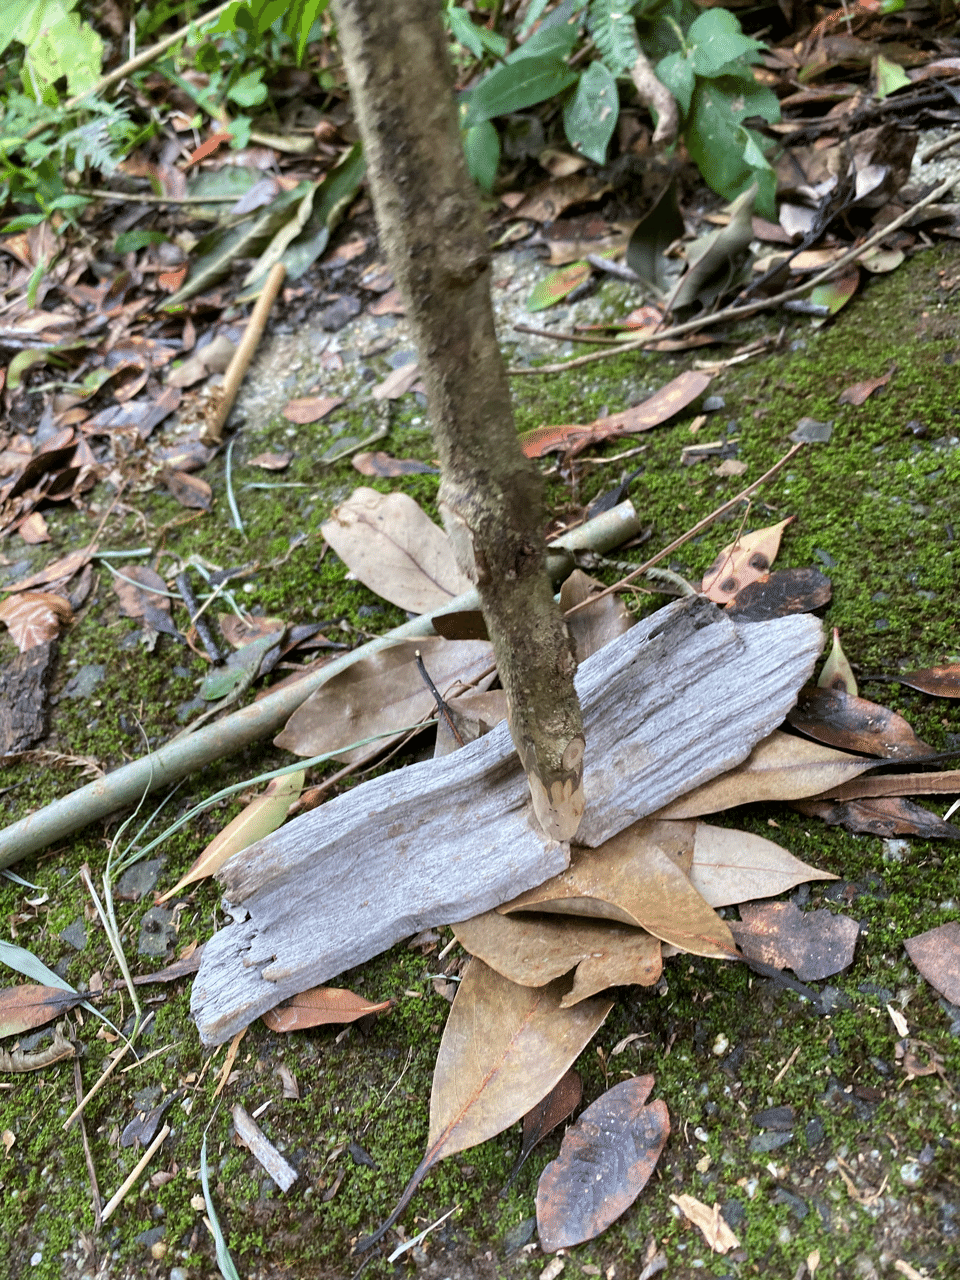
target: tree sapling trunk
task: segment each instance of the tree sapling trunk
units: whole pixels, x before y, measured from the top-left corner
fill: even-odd
[[[441,511],[463,570],[476,582],[501,678],[508,697],[511,733],[526,773],[537,818],[548,837],[568,841],[575,833],[583,810],[582,765],[584,742],[581,713],[573,682],[575,664],[568,635],[545,570],[542,486],[537,471],[518,446],[507,378],[496,337],[490,294],[490,258],[477,197],[466,167],[459,132],[452,76],[438,0],[334,0],[333,4],[355,112],[366,151],[371,189],[382,243],[404,300],[426,387],[430,419],[442,468]]]

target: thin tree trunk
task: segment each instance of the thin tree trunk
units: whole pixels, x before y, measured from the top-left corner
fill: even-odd
[[[434,438],[442,465],[441,510],[462,567],[476,583],[510,709],[510,731],[526,772],[537,817],[548,836],[562,840],[573,837],[583,810],[582,763],[584,744],[581,713],[573,683],[575,665],[566,628],[556,606],[545,568],[542,487],[539,475],[519,449],[505,370],[496,338],[490,295],[490,258],[476,193],[466,168],[459,132],[451,72],[438,0],[333,0],[355,114],[367,154],[369,178],[382,242],[405,303],[423,374]]]

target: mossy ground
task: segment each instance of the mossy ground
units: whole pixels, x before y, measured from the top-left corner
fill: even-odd
[[[818,1251],[817,1277],[890,1276],[898,1258],[930,1277],[960,1274],[960,1047],[954,1018],[905,958],[903,939],[958,916],[960,855],[950,843],[890,844],[829,829],[780,805],[727,813],[721,821],[775,837],[795,854],[843,877],[800,893],[803,903],[845,910],[863,925],[854,966],[832,983],[830,1015],[819,1018],[791,994],[733,967],[679,957],[657,991],[622,988],[608,1021],[579,1062],[587,1101],[624,1075],[650,1071],[672,1114],[673,1135],[653,1181],[613,1229],[568,1256],[565,1275],[638,1275],[651,1237],[667,1254],[670,1277],[791,1276]],[[145,1061],[108,1082],[85,1111],[90,1154],[104,1198],[118,1187],[138,1157],[119,1137],[138,1109],[178,1092],[165,1116],[174,1132],[102,1233],[94,1235],[89,1179],[80,1132],[61,1128],[77,1097],[69,1063],[3,1080],[0,1125],[14,1140],[0,1166],[5,1239],[0,1278],[102,1275],[160,1277],[179,1265],[191,1278],[214,1275],[213,1248],[197,1201],[200,1146],[207,1125],[213,1198],[241,1276],[344,1277],[353,1271],[348,1245],[387,1214],[424,1151],[432,1068],[448,1007],[431,980],[451,960],[401,946],[341,979],[360,994],[398,1000],[390,1016],[365,1024],[278,1037],[258,1022],[247,1031],[219,1106],[213,1095],[225,1051],[203,1053],[189,1015],[189,982],[139,989],[152,1021],[142,1040]],[[906,714],[922,738],[945,750],[960,744],[956,706],[868,678],[957,658],[956,532],[960,525],[960,339],[952,280],[960,259],[953,244],[924,252],[894,275],[873,280],[832,325],[816,332],[797,320],[773,354],[725,370],[711,388],[727,405],[691,437],[693,411],[643,437],[640,458],[583,471],[574,496],[583,503],[641,465],[633,495],[650,536],[634,560],[667,543],[781,457],[800,417],[834,422],[830,444],[810,446],[754,501],[749,528],[794,515],[778,563],[821,566],[834,582],[827,622],[838,627],[866,693]],[[173,500],[153,493],[128,501],[144,513],[108,522],[101,546],[145,545],[164,524],[163,549],[251,570],[235,591],[242,606],[292,622],[318,618],[351,641],[404,620],[322,555],[321,520],[357,480],[346,462],[321,473],[306,449],[282,477],[305,488],[247,490],[246,456],[288,441],[281,421],[239,439],[234,475],[247,537],[232,528],[222,499],[213,515],[183,524]],[[48,747],[112,767],[166,737],[206,667],[164,636],[151,651],[119,611],[104,572],[90,602],[62,643],[55,691],[82,665],[101,662],[107,671],[91,697],[56,703]],[[460,1213],[396,1266],[403,1274],[482,1276],[538,1274],[545,1260],[536,1248],[525,1251],[539,1170],[558,1150],[556,1133],[530,1160],[505,1198],[498,1198],[519,1145],[514,1131],[440,1164],[402,1220],[409,1236],[458,1202]],[[99,973],[108,991],[100,1007],[119,1026],[131,1007],[78,875],[82,864],[102,870],[115,820],[15,868],[48,895],[5,881],[0,891],[5,933],[82,987]],[[690,357],[625,356],[560,377],[515,379],[518,426],[589,420],[640,398],[690,363]],[[301,1173],[292,1191],[282,1196],[247,1152],[231,1143],[230,1106],[244,1104]],[[11,821],[73,787],[70,767],[29,760],[4,770],[5,809]],[[682,1191],[725,1207],[742,1247],[721,1259],[676,1215],[668,1195]],[[170,817],[224,785],[277,765],[282,754],[267,745],[238,754],[183,787],[169,806]],[[164,846],[160,887],[168,887],[241,803],[237,799],[210,812]],[[208,937],[219,914],[217,887],[203,884],[176,917],[176,950]],[[717,477],[710,462],[682,468],[679,450],[696,439],[736,438],[743,479]],[[887,1004],[901,1010],[941,1073],[905,1080]],[[742,518],[738,513],[674,555],[669,565],[695,582]],[[795,1108],[795,1137],[777,1150],[759,1151],[754,1113],[775,1104]],[[78,1016],[83,1089],[97,1080],[112,1046],[88,1013]],[[388,448],[403,456],[432,457],[420,409],[398,411]],[[116,904],[135,972],[163,964],[135,956],[148,896]],[[895,367],[889,385],[858,408],[837,403],[845,386]],[[89,535],[86,518],[58,516],[47,560]],[[381,489],[404,488],[432,510],[437,478],[372,482]],[[574,503],[566,476],[554,475],[547,486],[555,512]],[[85,922],[87,944],[77,951],[59,933],[77,920]],[[280,1065],[297,1077],[300,1100],[281,1099]],[[779,328],[769,316],[743,328],[736,340]],[[630,438],[592,453],[611,458],[637,442]],[[392,1275],[396,1267],[377,1259],[366,1274]],[[639,1035],[616,1057],[611,1050],[628,1035]]]

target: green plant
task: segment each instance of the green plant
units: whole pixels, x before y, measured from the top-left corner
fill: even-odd
[[[776,95],[756,82],[751,67],[760,57],[761,43],[743,34],[737,17],[723,9],[711,9],[698,16],[684,0],[565,0],[509,53],[502,56],[487,30],[474,26],[465,10],[449,5],[446,14],[453,38],[477,56],[492,54],[501,59],[461,100],[465,150],[472,174],[480,185],[490,189],[499,161],[499,138],[491,121],[557,97],[564,98],[563,123],[571,147],[598,163],[604,163],[620,111],[618,81],[626,80],[639,55],[660,57],[655,74],[676,98],[682,116],[682,137],[710,187],[730,200],[757,180],[759,184],[758,208],[772,217],[775,184],[773,172],[763,153],[763,137],[744,126],[743,120],[758,115],[772,122],[780,118]],[[598,55],[579,72],[571,65],[578,43],[581,55],[589,38]],[[546,6],[533,4],[517,37],[521,39]],[[679,51],[665,52],[678,43]]]

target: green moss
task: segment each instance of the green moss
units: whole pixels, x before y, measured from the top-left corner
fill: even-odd
[[[912,840],[906,850],[828,828],[776,804],[722,814],[716,821],[769,836],[843,880],[812,885],[803,905],[844,911],[862,923],[853,967],[830,980],[832,1012],[821,1018],[795,996],[735,967],[682,956],[669,963],[660,989],[621,988],[606,1024],[579,1061],[587,1101],[626,1075],[649,1072],[671,1112],[673,1133],[654,1177],[633,1207],[605,1235],[570,1254],[566,1274],[639,1273],[650,1237],[666,1251],[671,1277],[792,1276],[815,1248],[822,1255],[818,1276],[846,1280],[864,1257],[882,1269],[899,1256],[935,1275],[960,1269],[960,1237],[947,1208],[956,1201],[957,1102],[937,1073],[906,1082],[887,1005],[904,1010],[919,1056],[935,1054],[947,1082],[960,1076],[960,1048],[945,1010],[905,957],[903,940],[955,917],[960,855],[951,844]],[[679,535],[782,457],[801,416],[835,423],[830,444],[807,447],[755,500],[746,522],[754,528],[791,515],[778,565],[819,565],[834,582],[828,623],[838,626],[865,693],[900,710],[935,748],[957,743],[955,708],[898,685],[868,680],[956,656],[955,541],[960,522],[955,304],[938,293],[939,270],[956,255],[950,248],[920,254],[907,269],[876,282],[825,330],[792,320],[780,351],[721,371],[710,390],[727,403],[691,436],[697,406],[651,432],[590,451],[608,459],[642,444],[638,458],[574,472],[546,463],[550,510],[569,514],[640,465],[634,496],[649,539],[630,554],[636,561]],[[256,1022],[242,1039],[219,1114],[213,1094],[226,1051],[202,1052],[189,1017],[189,982],[139,989],[153,1020],[140,1046],[145,1061],[107,1084],[86,1111],[87,1138],[104,1197],[118,1187],[140,1154],[117,1144],[140,1089],[178,1093],[165,1115],[173,1133],[99,1240],[121,1275],[165,1276],[174,1264],[213,1274],[212,1244],[197,1208],[199,1152],[207,1125],[213,1198],[241,1273],[286,1271],[309,1280],[346,1275],[350,1245],[388,1215],[425,1151],[433,1065],[449,1006],[432,988],[438,958],[401,946],[337,980],[364,995],[398,1002],[375,1023],[277,1036]],[[350,642],[405,620],[355,581],[322,542],[321,523],[357,483],[410,492],[436,517],[437,476],[367,481],[345,461],[325,469],[302,449],[282,478],[306,488],[244,489],[265,474],[245,464],[249,454],[290,443],[281,418],[234,451],[233,481],[247,536],[231,527],[218,462],[208,476],[218,497],[213,514],[188,521],[167,496],[138,496],[146,524],[108,523],[102,546],[141,545],[247,572],[232,586],[241,605],[290,622],[317,619]],[[152,743],[169,734],[208,664],[163,636],[154,650],[124,642],[140,625],[122,617],[102,573],[91,615],[64,636],[55,693],[81,665],[102,663],[105,677],[89,700],[60,699],[53,712],[53,746],[112,767],[142,751],[138,720]],[[94,1222],[80,1133],[61,1131],[75,1098],[69,1063],[33,1075],[12,1077],[2,1121],[16,1139],[0,1170],[7,1254],[0,1277],[74,1275],[59,1259]],[[505,1199],[498,1198],[520,1144],[517,1129],[438,1164],[400,1222],[410,1236],[458,1202],[460,1212],[425,1243],[428,1258],[492,1253],[498,1274],[526,1276],[542,1269],[539,1255],[505,1254],[506,1234],[533,1215],[538,1174],[560,1147],[557,1131],[532,1155]],[[127,1018],[130,1003],[78,875],[85,861],[99,881],[115,820],[16,868],[49,895],[0,882],[0,911],[10,937],[83,987],[99,972],[106,987],[101,1007],[116,1022]],[[633,353],[557,377],[513,379],[518,429],[592,419],[645,398],[695,358]],[[238,1101],[251,1112],[300,1173],[293,1191],[281,1197],[249,1153],[233,1146],[228,1108]],[[73,788],[73,770],[28,759],[3,770],[4,802],[12,819]],[[265,744],[190,778],[170,805],[170,817],[223,786],[287,759]],[[684,1191],[735,1216],[742,1249],[716,1259],[668,1198]],[[206,814],[163,846],[162,887],[169,887],[242,803],[238,798]],[[200,884],[178,911],[178,948],[207,938],[220,911],[217,886]],[[739,525],[740,511],[672,555],[669,565],[695,582]],[[681,449],[696,440],[736,436],[744,477],[718,477],[710,463],[681,467]],[[422,410],[408,400],[394,410],[389,450],[432,461]],[[759,1151],[754,1114],[773,1105],[795,1109],[795,1135],[785,1147]],[[116,904],[128,957],[140,973],[163,965],[134,954],[147,898]],[[84,1013],[82,1079],[88,1089],[106,1066],[109,1045]],[[81,517],[60,512],[51,522],[58,555],[90,534]],[[897,364],[888,386],[857,407],[838,404],[848,384],[885,373]],[[137,1235],[162,1224],[167,1255],[155,1263]],[[78,917],[86,921],[88,945],[77,953],[58,935]],[[276,1069],[282,1062],[298,1080],[300,1100],[284,1099]],[[883,1186],[880,1210],[851,1196],[841,1170],[863,1196]],[[369,431],[360,413],[341,414],[344,435]],[[768,318],[737,329],[737,342],[771,329]],[[920,1186],[906,1184],[900,1171],[922,1157]],[[325,426],[311,439],[317,455],[335,438]],[[370,1276],[395,1274],[379,1257],[367,1266]],[[910,1248],[901,1254],[891,1224],[899,1223]]]

